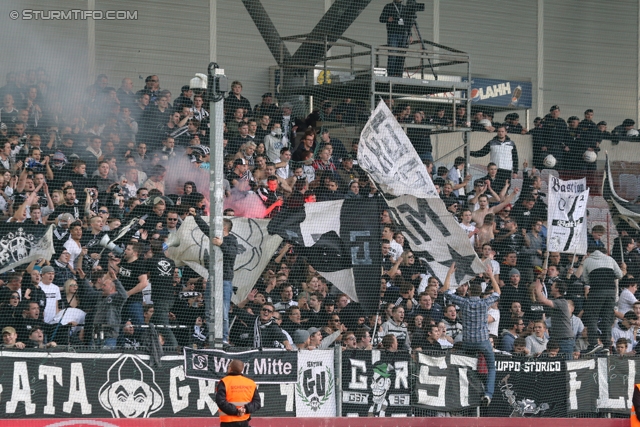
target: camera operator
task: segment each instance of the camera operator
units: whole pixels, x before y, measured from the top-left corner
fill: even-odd
[[[411,23],[413,18],[409,16],[409,10],[407,6],[402,3],[402,0],[395,0],[385,5],[378,22],[386,24],[387,32],[387,44],[391,47],[407,48],[408,46],[411,29]],[[405,59],[405,56],[393,56],[389,55],[387,63],[387,75],[390,77],[402,77]],[[393,53],[398,51],[389,51]]]

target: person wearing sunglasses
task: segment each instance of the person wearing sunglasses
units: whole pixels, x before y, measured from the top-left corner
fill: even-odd
[[[234,309],[233,314],[238,316],[238,320],[244,322],[248,327],[237,337],[231,335],[230,340],[237,346],[246,346],[256,348],[278,348],[292,351],[291,343],[274,318],[275,307],[272,303],[267,302],[262,306],[257,315],[239,308]]]

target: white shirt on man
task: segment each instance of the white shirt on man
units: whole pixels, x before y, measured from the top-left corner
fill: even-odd
[[[39,284],[40,289],[42,289],[46,296],[46,303],[43,315],[45,323],[50,324],[54,322],[54,318],[57,312],[58,302],[61,298],[60,288],[56,285],[52,283],[48,285],[41,282]]]

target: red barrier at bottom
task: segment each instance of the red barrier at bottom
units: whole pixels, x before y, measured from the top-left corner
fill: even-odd
[[[510,427],[514,426],[521,427],[627,427],[629,423],[628,419],[586,418],[561,418],[557,419],[549,418],[347,418],[256,418],[251,421],[251,427],[401,427],[418,426],[441,427]],[[18,425],[22,427],[216,427],[220,426],[218,418],[176,418],[126,419],[13,419],[0,420],[0,427],[14,427]]]

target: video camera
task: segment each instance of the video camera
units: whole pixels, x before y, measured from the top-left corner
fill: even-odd
[[[426,7],[424,3],[417,3],[416,0],[407,0],[406,6],[405,6],[403,15],[406,23],[405,25],[412,26],[415,21],[417,17],[417,12],[424,12]]]

